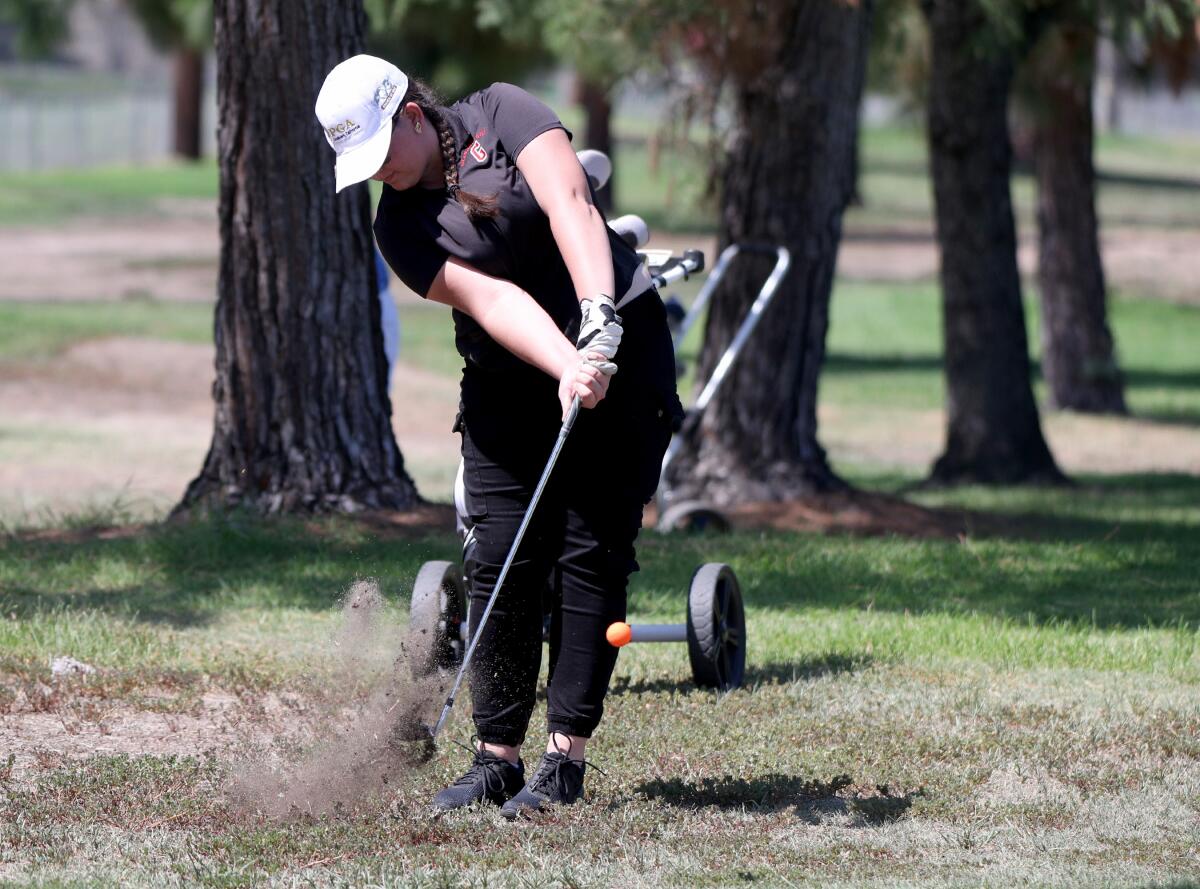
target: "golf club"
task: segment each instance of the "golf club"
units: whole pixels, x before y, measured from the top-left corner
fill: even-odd
[[[456,678],[437,721],[432,727],[428,728],[430,742],[434,741],[450,714],[458,691],[471,661],[484,628],[542,494],[580,409],[580,397],[575,396],[562,423],[556,442],[538,482],[485,608],[459,668]]]

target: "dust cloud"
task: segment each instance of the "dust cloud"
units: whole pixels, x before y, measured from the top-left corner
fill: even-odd
[[[331,639],[333,663],[328,733],[308,749],[240,764],[226,788],[231,803],[240,811],[280,819],[350,813],[385,802],[412,773],[431,758],[434,749],[423,726],[431,724],[451,680],[439,674],[420,680],[413,677],[401,642],[408,631],[373,581],[356,581],[341,599],[341,624]]]

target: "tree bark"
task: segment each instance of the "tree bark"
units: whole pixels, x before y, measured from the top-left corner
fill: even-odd
[[[217,0],[214,12],[218,73],[221,254],[216,322],[216,416],[213,439],[202,470],[186,491],[181,507],[245,505],[266,512],[407,508],[419,501],[392,434],[373,260],[368,191],[364,185],[334,195],[333,158],[312,111],[325,72],[360,48],[365,20],[360,0]]]
[[[778,47],[758,76],[736,83],[736,126],[723,174],[719,245],[748,242],[786,246],[793,264],[765,315],[697,428],[688,437],[670,478],[678,497],[702,497],[723,506],[737,501],[778,500],[846,487],[830,468],[817,438],[817,383],[824,356],[830,296],[845,209],[854,192],[856,143],[872,2],[849,4],[809,0],[790,5],[777,33]],[[706,379],[736,332],[771,268],[771,261],[744,254],[736,259],[712,300],[697,378]]]
[[[597,194],[598,202],[606,214],[611,214],[614,208],[616,176],[617,172],[611,126],[612,105],[609,90],[581,76],[576,83],[577,102],[583,108],[585,115],[585,130],[584,147],[604,152],[613,163],[613,170],[606,187]]]
[[[986,17],[979,0],[921,0],[931,31],[931,68],[928,103],[928,133],[940,253],[948,427],[945,449],[932,468],[932,482],[1012,483],[1062,479],[1044,439],[1030,380],[1030,366],[1016,254],[1016,235],[1010,195],[1011,152],[1006,114],[1013,73],[1012,56],[983,44]]]
[[[1033,157],[1037,186],[1037,214],[1039,230],[1039,283],[1041,302],[1042,371],[1048,385],[1050,407],[1094,413],[1127,413],[1123,385],[1107,320],[1105,277],[1100,253],[1095,198],[1092,95],[1096,38],[1093,28],[1063,26],[1047,36],[1043,51],[1032,59],[1036,106],[1033,110]]]
[[[174,153],[179,157],[189,160],[199,160],[201,155],[201,128],[203,95],[204,57],[203,51],[182,47],[176,49],[174,55]]]

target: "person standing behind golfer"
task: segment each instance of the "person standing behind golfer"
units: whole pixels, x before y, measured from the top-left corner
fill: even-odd
[[[583,789],[586,745],[598,725],[617,652],[604,638],[608,624],[625,618],[628,576],[637,568],[634,547],[643,508],[653,494],[667,443],[683,414],[675,389],[674,356],[662,303],[635,252],[609,231],[561,122],[547,106],[517,86],[498,82],[447,107],[427,87],[384,60],[360,54],[328,73],[315,108],[336,158],[336,188],[373,178],[385,184],[374,224],[380,251],[399,277],[417,294],[452,307],[457,348],[464,359],[459,418],[467,504],[475,537],[466,561],[472,635],[573,397],[584,406],[480,639],[470,676],[477,746],[468,772],[434,797],[435,808],[452,809],[483,801],[500,804],[505,817],[579,799]],[[528,776],[520,754],[536,698],[546,590],[551,590],[546,752]]]

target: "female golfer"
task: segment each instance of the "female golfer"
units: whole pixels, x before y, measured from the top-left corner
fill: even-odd
[[[476,540],[466,566],[472,635],[552,447],[563,416],[575,395],[585,408],[571,434],[484,631],[471,668],[473,717],[479,741],[469,771],[434,798],[435,808],[452,809],[485,800],[501,805],[504,816],[577,800],[583,791],[585,743],[597,728],[617,652],[604,638],[608,624],[625,618],[627,578],[636,568],[634,546],[643,508],[654,492],[666,444],[682,413],[675,389],[674,356],[662,304],[635,252],[609,231],[562,124],[547,106],[516,86],[498,83],[444,107],[427,88],[384,60],[360,54],[338,65],[325,79],[315,110],[336,155],[336,189],[373,177],[385,184],[373,227],[383,256],[410,289],[453,309],[457,349],[464,359],[459,420],[467,504]],[[534,705],[541,658],[544,606],[551,611],[546,752],[530,775],[519,756]]]

